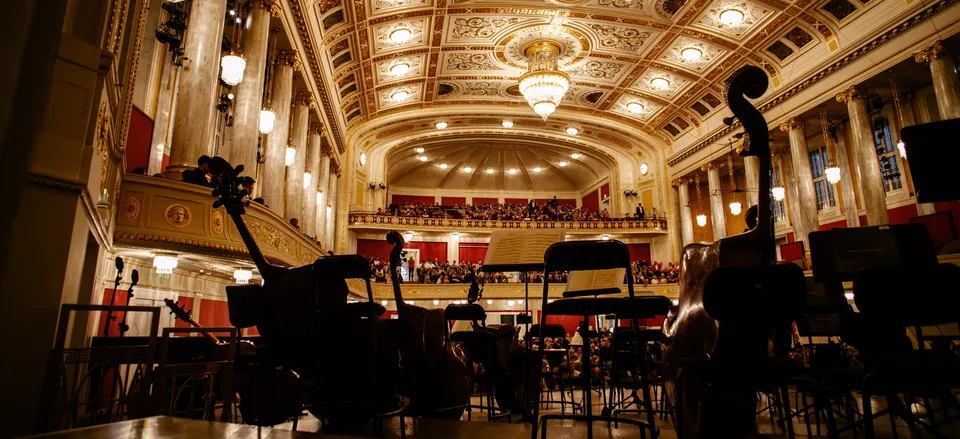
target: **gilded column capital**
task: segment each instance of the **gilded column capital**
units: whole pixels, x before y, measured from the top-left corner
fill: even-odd
[[[845,90],[839,93],[836,97],[838,102],[845,103],[855,99],[860,99],[865,98],[867,94],[867,90],[863,87],[859,85],[854,85]]]
[[[294,101],[295,105],[302,106],[309,106],[312,100],[313,101],[311,92],[297,92]]]
[[[270,12],[271,17],[276,18],[280,18],[281,12],[280,5],[274,0],[255,0],[251,2],[253,7],[261,8]]]
[[[915,61],[919,63],[928,63],[945,55],[945,48],[942,43],[942,41],[937,41],[926,48],[914,54]]]
[[[707,172],[712,170],[719,169],[720,168],[716,165],[712,163],[707,163],[703,165],[702,164],[701,169],[702,171]]]
[[[781,123],[779,127],[781,132],[787,132],[794,129],[803,130],[805,125],[803,119],[798,117],[792,117]]]
[[[299,71],[301,66],[301,61],[299,56],[297,52],[293,50],[281,50],[277,52],[276,63],[281,64],[288,65],[293,67],[295,71]]]
[[[327,137],[327,130],[326,126],[321,124],[320,129],[321,138],[322,137]]]
[[[332,158],[333,154],[333,152],[331,148],[327,145],[323,145],[321,151],[321,153],[327,155],[328,158]],[[321,131],[321,135],[323,134]]]
[[[320,134],[321,131],[320,124],[316,123],[311,123],[309,129],[309,133],[314,134]]]

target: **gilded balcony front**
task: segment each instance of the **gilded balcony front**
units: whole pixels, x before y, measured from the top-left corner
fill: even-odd
[[[568,234],[596,234],[600,233],[637,234],[653,236],[667,235],[667,219],[636,219],[630,218],[589,221],[550,221],[514,220],[456,219],[412,217],[405,217],[364,213],[350,213],[349,218],[349,228],[356,230],[375,230],[398,229],[416,231],[437,231],[477,233],[487,233],[500,230],[566,229]]]

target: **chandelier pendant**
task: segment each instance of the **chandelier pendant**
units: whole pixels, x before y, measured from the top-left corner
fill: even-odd
[[[562,47],[553,41],[537,41],[527,46],[524,51],[528,64],[528,71],[519,78],[519,90],[533,110],[545,120],[555,111],[570,86],[570,79],[569,75],[561,71],[558,61]]]

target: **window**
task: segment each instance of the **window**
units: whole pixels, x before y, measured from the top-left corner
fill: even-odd
[[[781,223],[786,222],[786,217],[787,217],[785,205],[785,199],[777,201],[771,195],[771,201],[772,203],[771,210],[775,223]],[[771,183],[771,187],[775,187],[778,182],[782,182],[783,178],[779,161],[773,162],[773,171],[770,176]]]
[[[816,196],[818,211],[836,207],[836,199],[834,186],[826,180],[824,170],[828,165],[828,157],[826,145],[809,152],[810,161]]]
[[[875,143],[880,165],[884,188],[887,193],[902,189],[903,185],[899,168],[898,157],[898,151],[892,137],[889,123],[886,118],[879,118],[874,121],[874,127],[873,127]]]

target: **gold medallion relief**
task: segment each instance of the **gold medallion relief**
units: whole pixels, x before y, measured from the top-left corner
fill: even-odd
[[[134,220],[139,217],[141,207],[140,205],[140,201],[134,197],[130,196],[124,201],[122,209],[124,217],[128,220]]]
[[[224,230],[224,222],[223,215],[218,211],[214,211],[212,218],[212,229],[214,233],[218,234],[222,234]]]
[[[191,213],[187,207],[179,204],[171,204],[166,210],[164,216],[167,223],[174,227],[181,228],[188,226],[191,220]]]

